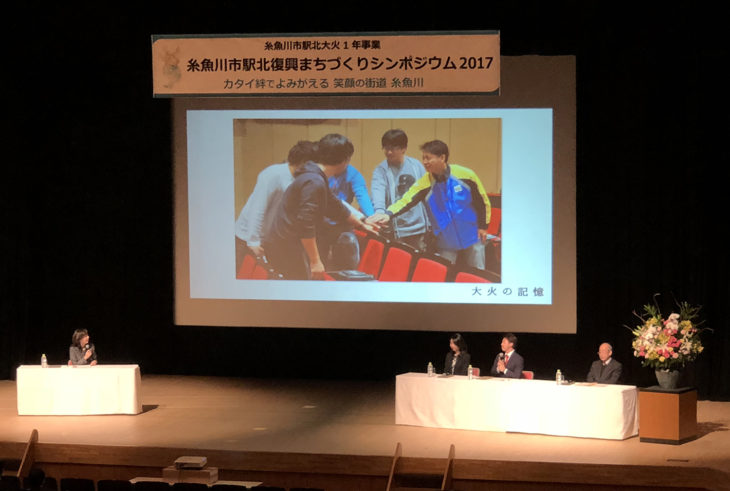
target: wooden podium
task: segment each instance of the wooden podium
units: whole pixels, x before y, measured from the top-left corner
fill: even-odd
[[[639,436],[641,442],[673,444],[681,444],[694,439],[697,435],[697,390],[689,387],[674,389],[664,389],[658,386],[639,389]]]

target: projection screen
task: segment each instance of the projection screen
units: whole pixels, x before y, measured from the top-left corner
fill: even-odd
[[[451,330],[457,324],[459,331],[576,333],[575,168],[575,57],[502,57],[501,95],[477,96],[396,96],[201,98],[178,98],[173,101],[175,226],[175,313],[177,325],[422,330]],[[349,164],[361,173],[369,189],[375,167],[385,159],[380,139],[385,131],[398,128],[408,134],[407,156],[421,160],[420,144],[432,140],[444,141],[449,147],[449,162],[475,171],[491,204],[492,220],[500,225],[489,230],[485,282],[444,281],[379,281],[376,273],[372,281],[306,281],[241,278],[237,260],[236,225],[263,169],[286,161],[289,148],[301,140],[317,141],[326,134],[343,134],[356,149]],[[360,258],[364,255],[368,238],[360,237]]]

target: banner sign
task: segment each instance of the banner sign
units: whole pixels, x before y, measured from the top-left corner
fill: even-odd
[[[212,35],[178,36],[152,35],[153,91],[154,97],[206,96],[349,95],[499,94],[500,84],[499,31],[475,32],[456,33],[340,34],[296,34],[257,36],[222,36]]]

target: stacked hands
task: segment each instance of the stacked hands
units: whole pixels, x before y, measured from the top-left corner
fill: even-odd
[[[385,213],[376,213],[364,219],[366,224],[377,226],[377,230],[389,224],[391,220],[391,216]],[[486,229],[478,229],[478,234],[479,238],[482,243],[486,243],[488,237]]]
[[[365,219],[365,224],[376,226],[378,230],[384,226],[388,225],[390,221],[390,215],[383,213],[375,213]]]
[[[387,225],[389,221],[389,216],[385,214],[378,213],[359,221],[357,227],[367,232],[380,235],[379,233],[383,227]],[[385,220],[381,219],[375,219],[378,217],[385,217]]]

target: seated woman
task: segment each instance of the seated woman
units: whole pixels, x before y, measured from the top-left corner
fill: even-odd
[[[467,345],[464,339],[459,333],[454,333],[450,339],[450,345],[451,351],[446,355],[444,369],[443,373],[447,375],[467,375],[469,365],[471,360],[470,355],[468,352]]]
[[[77,365],[88,365],[93,366],[97,364],[97,356],[94,345],[89,342],[90,338],[86,329],[76,329],[73,334],[72,339],[72,343],[69,349],[69,360],[68,365],[72,366]]]

